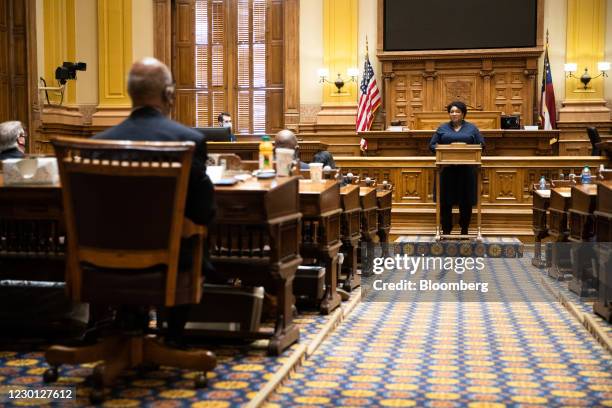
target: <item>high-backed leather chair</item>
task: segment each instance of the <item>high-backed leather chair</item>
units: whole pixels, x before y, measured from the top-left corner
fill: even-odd
[[[191,142],[141,142],[94,140],[61,137],[51,140],[56,151],[61,181],[68,241],[66,283],[71,298],[78,302],[89,302],[93,307],[108,306],[117,310],[111,335],[92,345],[77,347],[51,346],[45,354],[49,367],[44,376],[46,383],[57,380],[59,364],[78,364],[103,360],[93,371],[93,390],[90,396],[92,402],[99,402],[104,399],[103,389],[124,369],[144,363],[198,370],[195,387],[206,385],[206,372],[216,367],[216,357],[209,351],[193,351],[173,349],[160,342],[156,336],[147,335],[149,306],[170,306],[199,303],[201,293],[201,268],[205,227],[196,225],[183,217],[190,166],[195,145]],[[179,258],[190,243],[191,252]]]
[[[594,127],[587,127],[587,133],[592,146],[591,156],[598,156],[602,155],[600,150],[596,145],[601,142],[601,138],[599,134],[597,129]]]

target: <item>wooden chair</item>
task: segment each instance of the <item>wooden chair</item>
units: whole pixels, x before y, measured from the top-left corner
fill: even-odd
[[[51,346],[45,355],[50,368],[44,373],[44,381],[57,381],[59,364],[79,364],[104,360],[93,369],[91,401],[97,403],[104,399],[103,389],[124,369],[144,364],[173,366],[201,371],[195,378],[196,387],[206,386],[206,372],[216,367],[216,357],[209,351],[192,351],[173,349],[159,342],[155,336],[145,335],[148,324],[148,308],[152,306],[167,306],[198,303],[201,296],[201,270],[203,243],[206,230],[179,215],[184,213],[188,179],[195,145],[191,142],[142,142],[91,140],[59,137],[52,141],[58,159],[68,238],[66,281],[70,297],[76,302],[89,302],[92,306],[105,306],[119,309],[115,318],[116,333],[92,345],[77,347]],[[192,248],[189,266],[179,268],[179,254],[182,238],[189,237]],[[181,265],[188,262],[181,256]]]
[[[601,151],[597,144],[601,142],[601,138],[596,127],[587,127],[587,133],[592,146],[591,155],[594,156],[599,156],[601,155]]]

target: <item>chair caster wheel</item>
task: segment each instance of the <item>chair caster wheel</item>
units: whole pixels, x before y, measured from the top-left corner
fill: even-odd
[[[95,405],[97,404],[101,404],[104,400],[104,393],[103,389],[93,389],[90,394],[89,398],[91,403]]]
[[[50,367],[44,372],[43,377],[43,381],[46,383],[52,383],[58,380],[58,368],[56,367]]]
[[[194,384],[195,388],[203,388],[207,386],[207,380],[206,373],[198,373],[194,380]]]

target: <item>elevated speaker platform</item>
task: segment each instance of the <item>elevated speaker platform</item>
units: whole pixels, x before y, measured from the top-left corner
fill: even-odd
[[[447,239],[436,241],[434,235],[415,235],[411,236],[400,236],[393,242],[404,245],[404,253],[418,255],[441,257],[477,257],[500,258],[521,258],[523,255],[523,244],[518,238],[498,237],[484,237],[481,242],[471,239]]]

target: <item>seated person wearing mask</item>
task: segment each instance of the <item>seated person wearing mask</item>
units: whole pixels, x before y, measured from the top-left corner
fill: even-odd
[[[278,132],[275,137],[275,148],[282,148],[293,149],[295,152],[295,159],[299,162],[300,170],[308,170],[309,168],[308,163],[302,162],[299,158],[299,147],[297,137],[291,130],[285,129]]]
[[[223,112],[219,114],[217,119],[219,127],[231,128],[230,129],[230,141],[233,142],[237,141],[236,137],[233,133],[232,128],[232,119],[230,114],[226,112]]]
[[[21,122],[17,121],[8,121],[6,122],[0,123],[0,161],[5,159],[22,158],[25,156],[25,131]]]

